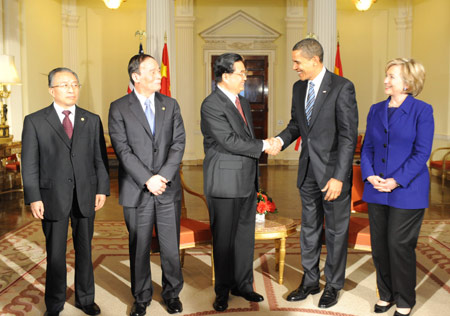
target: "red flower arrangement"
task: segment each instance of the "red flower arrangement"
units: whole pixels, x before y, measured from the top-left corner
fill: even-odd
[[[257,208],[256,210],[258,214],[277,213],[277,209],[275,204],[272,200],[267,194],[267,193],[261,190],[260,189],[257,193]]]

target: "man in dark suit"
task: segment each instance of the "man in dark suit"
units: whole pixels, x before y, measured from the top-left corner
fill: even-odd
[[[320,292],[319,282],[320,276],[319,265],[322,242],[322,229],[325,221],[325,239],[328,252],[325,265],[326,286],[319,302],[319,307],[326,308],[336,305],[339,291],[344,286],[351,196],[352,162],[357,136],[358,114],[354,86],[349,80],[329,72],[323,65],[323,48],[317,40],[309,38],[296,43],[292,51],[293,67],[301,79],[294,84],[291,113],[292,117],[287,127],[280,133],[276,139],[284,149],[300,136],[302,137],[302,148],[299,162],[297,187],[299,187],[302,203],[302,217],[300,243],[304,275],[300,286],[286,297],[288,301],[297,301],[305,299],[309,294],[316,294]]]
[[[162,280],[162,297],[169,313],[178,313],[182,311],[182,305],[179,296],[183,283],[179,254],[179,237],[181,206],[181,188],[179,170],[185,147],[185,132],[179,106],[176,100],[159,93],[161,85],[161,76],[160,69],[155,59],[149,55],[142,54],[131,57],[128,67],[129,77],[135,88],[133,92],[111,103],[109,114],[109,131],[113,147],[119,160],[119,202],[123,207],[124,215],[129,233],[130,266],[131,274],[131,290],[135,300],[129,316],[141,316],[146,314],[146,308],[150,304],[153,292],[150,267],[150,249],[154,223],[156,225],[161,254]]]
[[[205,156],[203,164],[204,178],[204,190],[207,200],[210,217],[210,223],[213,236],[216,299],[213,305],[216,311],[224,311],[228,306],[228,299],[230,290],[233,295],[242,296],[248,301],[259,302],[264,298],[253,290],[253,266],[256,202],[256,193],[258,189],[258,160],[262,152],[270,147],[268,141],[255,139],[250,106],[249,102],[239,94],[244,88],[246,77],[246,72],[242,57],[237,54],[227,53],[218,57],[214,64],[214,72],[217,88],[203,102],[201,108],[201,128],[204,138],[204,146]]]
[[[76,73],[67,68],[56,68],[49,73],[48,78],[49,92],[54,100],[53,104],[25,117],[22,138],[22,169],[25,203],[30,204],[33,216],[42,220],[42,225],[46,240],[47,262],[47,269],[45,290],[46,316],[58,315],[63,309],[66,297],[66,248],[68,225],[70,218],[75,252],[75,306],[89,315],[96,315],[100,313],[100,309],[94,301],[94,279],[91,255],[91,244],[94,228],[95,211],[102,208],[109,193],[109,179],[106,149],[101,120],[98,116],[77,106],[80,85]]]

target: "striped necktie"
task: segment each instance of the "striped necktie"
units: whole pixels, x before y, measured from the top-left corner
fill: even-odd
[[[309,83],[309,87],[308,91],[306,107],[305,108],[305,112],[307,120],[308,125],[309,125],[312,113],[312,111],[315,100],[314,84],[311,80]]]

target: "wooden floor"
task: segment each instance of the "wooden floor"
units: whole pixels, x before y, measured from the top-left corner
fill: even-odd
[[[279,214],[283,216],[297,219],[301,218],[301,203],[298,190],[296,186],[297,172],[297,166],[261,166],[260,186],[264,190],[269,193],[278,208]],[[32,216],[28,206],[24,206],[23,192],[14,192],[12,193],[0,194],[0,236],[17,228],[30,221],[35,220]],[[425,213],[425,219],[450,219],[450,180],[446,182],[445,188],[441,191],[440,178],[432,175],[431,180],[430,206]],[[103,220],[123,220],[122,208],[118,203],[118,192],[117,169],[112,167],[111,172],[111,195],[107,200],[105,207],[96,213],[96,218]],[[203,189],[203,181],[202,166],[183,166],[183,172],[187,185],[196,191],[202,193]],[[200,220],[208,220],[208,213],[206,208],[200,199],[190,196],[186,196],[186,204],[188,211],[188,216]]]

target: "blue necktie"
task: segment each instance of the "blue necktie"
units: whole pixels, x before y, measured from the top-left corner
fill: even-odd
[[[154,134],[154,130],[155,116],[153,111],[150,105],[151,103],[150,99],[146,99],[145,103],[144,103],[146,107],[145,108],[145,114],[151,129],[153,136]]]
[[[307,120],[308,125],[309,125],[312,113],[313,106],[315,101],[314,84],[311,80],[309,83],[309,87],[308,92],[307,101],[305,109],[305,112]]]

